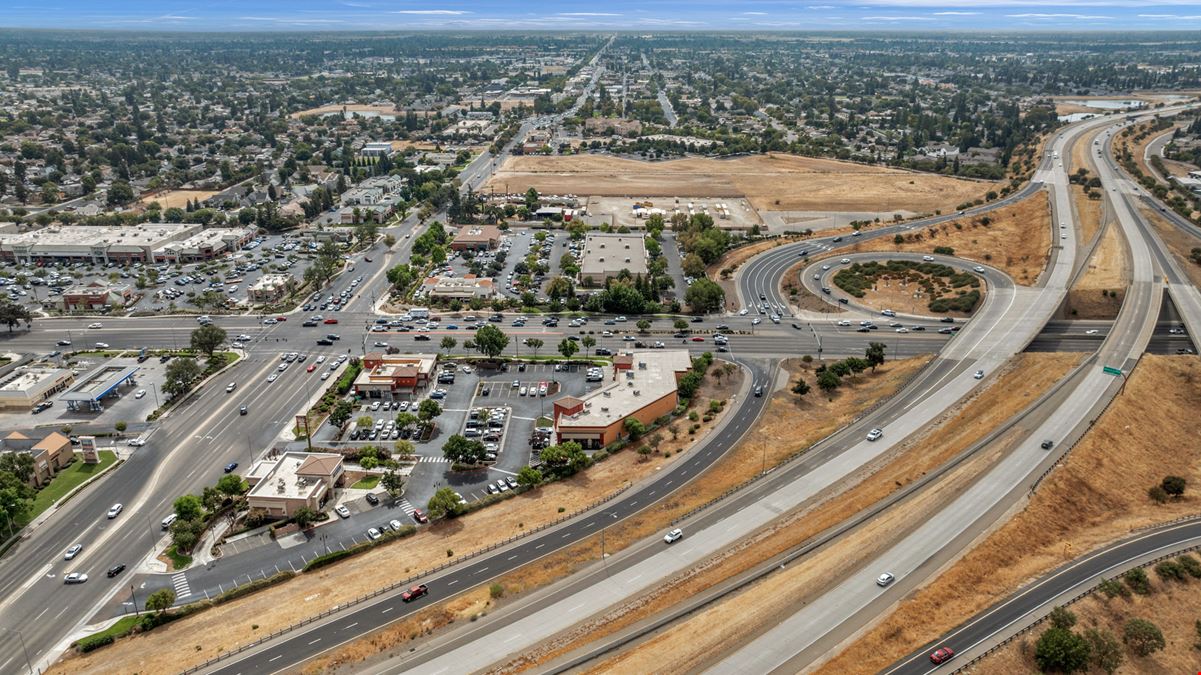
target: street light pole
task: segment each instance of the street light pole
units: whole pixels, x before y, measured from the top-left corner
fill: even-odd
[[[607,565],[606,563],[607,557],[605,541],[605,534],[609,525],[607,525],[601,529],[602,559],[602,567],[604,568],[607,576]],[[619,516],[614,512],[605,512],[604,515],[611,516],[615,521]]]
[[[4,629],[16,634],[21,644],[23,652],[26,658],[28,671],[32,675],[34,671],[28,651],[23,639],[23,636],[19,630],[8,628]]]
[[[130,587],[132,604],[135,611],[135,615],[139,615],[139,611],[137,607],[135,588],[131,582]]]

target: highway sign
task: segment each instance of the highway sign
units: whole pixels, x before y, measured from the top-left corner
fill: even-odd
[[[1116,376],[1120,376],[1124,373],[1120,369],[1107,366],[1103,367],[1103,373]]]

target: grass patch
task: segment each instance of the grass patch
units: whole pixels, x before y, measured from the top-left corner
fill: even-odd
[[[352,489],[372,489],[376,487],[380,480],[380,476],[367,476],[352,485]]]
[[[175,570],[181,570],[186,568],[192,563],[193,557],[179,552],[173,544],[165,550],[164,554],[169,557]]]
[[[36,494],[27,522],[31,521],[71,491],[93,477],[101,473],[117,461],[116,453],[110,451],[99,451],[100,462],[96,464],[86,464],[80,458],[54,477],[51,482]]]
[[[76,644],[88,640],[102,641],[106,637],[116,639],[128,635],[139,622],[141,617],[137,615],[130,615],[122,618],[108,628],[104,630],[77,641]]]

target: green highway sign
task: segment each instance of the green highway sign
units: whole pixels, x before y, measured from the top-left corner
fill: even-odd
[[[1116,376],[1120,376],[1123,374],[1120,369],[1107,366],[1103,367],[1103,373]]]

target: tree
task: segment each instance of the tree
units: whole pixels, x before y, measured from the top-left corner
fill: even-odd
[[[403,429],[411,427],[417,424],[419,418],[413,413],[407,411],[398,413],[396,417],[396,423],[397,427]]]
[[[681,318],[678,318],[673,321],[673,327],[678,331],[685,331],[689,326],[689,322]]]
[[[182,357],[172,360],[166,368],[165,380],[162,386],[163,392],[173,398],[183,394],[190,390],[193,383],[201,374],[201,369],[194,358]]]
[[[451,461],[464,464],[478,464],[483,461],[486,450],[484,444],[475,440],[468,439],[461,435],[455,434],[450,436],[442,448],[444,456]]]
[[[535,358],[539,349],[544,346],[544,341],[539,338],[530,338],[526,340],[527,346],[531,348],[534,353]]]
[[[301,529],[305,529],[316,520],[317,514],[311,509],[305,506],[301,506],[295,511],[292,518],[293,522]]]
[[[32,454],[24,452],[6,452],[0,454],[0,472],[6,472],[11,474],[17,478],[21,483],[27,483],[32,477],[34,472],[35,462]]]
[[[581,343],[584,349],[590,352],[596,344],[596,339],[590,335],[587,335],[582,338]]]
[[[456,339],[450,336],[445,336],[441,339],[440,346],[441,349],[445,350],[447,357],[450,353],[458,344]]]
[[[539,193],[534,187],[530,187],[525,194],[525,204],[527,209],[532,212],[537,210],[539,206]]]
[[[1101,670],[1111,675],[1117,671],[1124,658],[1123,650],[1121,644],[1109,630],[1101,631],[1094,628],[1089,628],[1083,634],[1090,647],[1092,665]]]
[[[877,367],[881,365],[885,362],[885,358],[886,348],[885,344],[878,342],[870,342],[865,351],[865,357],[874,373]]]
[[[244,493],[248,487],[246,482],[240,475],[230,473],[222,476],[218,481],[215,488],[221,493],[230,497],[238,496]]]
[[[427,510],[431,518],[453,517],[459,514],[461,507],[458,496],[450,487],[444,487],[437,490],[427,503]]]
[[[791,390],[800,397],[803,397],[811,391],[810,385],[802,378],[798,378],[796,383]]]
[[[204,507],[199,496],[191,495],[183,495],[175,500],[173,504],[173,510],[178,519],[183,520],[197,520],[201,518],[204,512]]]
[[[636,441],[646,433],[647,429],[645,425],[640,421],[633,417],[630,417],[625,420],[624,425],[625,430],[629,435],[630,441]]]
[[[828,368],[818,376],[817,381],[818,386],[828,395],[841,385],[841,380],[838,375]]]
[[[115,431],[119,434],[123,434],[128,427],[125,421],[122,420],[115,423],[114,426]]]
[[[134,193],[129,183],[121,180],[117,180],[112,183],[108,190],[107,197],[107,203],[109,207],[121,206],[129,203],[133,201],[135,197]]]
[[[543,479],[542,473],[538,470],[529,466],[524,466],[519,471],[516,478],[519,485],[529,488],[535,487],[541,483]]]
[[[390,466],[383,474],[380,479],[380,484],[388,493],[391,497],[396,498],[403,493],[405,482],[404,476],[399,472],[395,466]]]
[[[1127,621],[1123,630],[1123,640],[1133,653],[1140,657],[1144,657],[1165,648],[1166,642],[1161,630],[1153,623],[1147,620],[1139,618],[1133,618]]]
[[[689,276],[695,278],[701,278],[705,273],[705,263],[697,253],[690,253],[683,258],[682,267],[684,273]]]
[[[563,355],[565,359],[570,359],[577,352],[579,348],[576,342],[565,338],[558,344],[558,351]]]
[[[423,399],[418,407],[417,414],[418,419],[424,422],[429,422],[433,419],[441,415],[442,411],[442,407],[437,401],[430,399]]]
[[[685,294],[685,300],[693,313],[702,314],[720,310],[724,303],[724,290],[715,282],[706,278],[698,278],[690,284]]]
[[[491,358],[495,358],[503,353],[509,342],[509,337],[502,331],[494,325],[489,324],[480,328],[476,331],[474,340],[478,350]]]
[[[1187,482],[1185,478],[1178,476],[1169,475],[1164,478],[1161,483],[1161,487],[1168,495],[1178,498],[1182,496],[1185,490]]]
[[[573,474],[587,466],[588,459],[579,443],[569,441],[564,443],[546,448],[541,452],[541,459],[546,466],[560,475],[564,476]]]
[[[175,591],[171,588],[162,588],[150,594],[145,601],[145,609],[148,611],[153,611],[161,614],[168,609],[175,603],[176,597]]]
[[[33,316],[28,309],[22,305],[11,302],[6,297],[0,300],[0,322],[6,325],[11,334],[13,327],[25,322],[27,328],[31,326]]]
[[[343,400],[337,403],[330,415],[329,419],[332,424],[339,427],[346,423],[353,413],[354,407],[350,402]]]
[[[1087,670],[1090,658],[1090,645],[1084,638],[1064,628],[1051,627],[1041,635],[1035,646],[1035,660],[1040,669],[1044,671],[1070,673]]]
[[[637,329],[642,333],[648,333],[652,322],[646,319],[641,319],[636,322]]]
[[[192,331],[190,343],[193,349],[210,357],[216,349],[226,341],[227,335],[225,330],[213,324],[207,324],[199,327]]]

